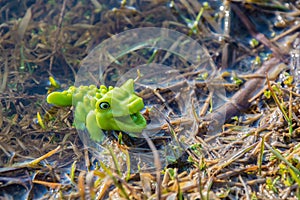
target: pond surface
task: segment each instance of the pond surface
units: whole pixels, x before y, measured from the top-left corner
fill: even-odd
[[[225,197],[231,199],[251,197],[280,199],[297,196],[299,192],[297,173],[297,156],[299,121],[299,91],[297,87],[299,71],[299,5],[295,2],[273,1],[194,1],[108,1],[97,0],[41,1],[13,1],[0,1],[0,197],[21,199],[76,198],[86,198],[90,196],[123,198],[148,199],[164,194],[168,197],[175,195],[187,198],[197,198],[206,193],[214,199]],[[76,130],[73,116],[76,106],[60,108],[47,104],[46,97],[49,92],[66,90],[73,85],[77,86],[94,84],[118,87],[129,79],[135,79],[134,92],[144,100],[145,108],[140,111],[147,120],[147,126],[140,135],[123,132],[104,132],[108,136],[105,145],[91,140],[86,130]],[[273,153],[272,149],[279,149],[285,160]],[[274,91],[267,86],[266,79],[267,72]],[[147,138],[151,140],[157,150],[157,158]],[[138,188],[132,193],[126,193],[128,188]],[[187,178],[192,189],[185,189]],[[295,166],[292,173],[287,166]],[[161,182],[156,172],[164,182],[169,180],[168,184]],[[279,102],[283,105],[283,109],[278,108]],[[279,98],[274,101],[274,92]],[[268,151],[263,151],[264,142]],[[121,168],[116,169],[116,160]],[[257,181],[258,188],[253,182]]]

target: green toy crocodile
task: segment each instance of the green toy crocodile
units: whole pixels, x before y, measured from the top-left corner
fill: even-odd
[[[60,92],[53,92],[48,95],[47,102],[58,106],[68,106],[75,105],[75,111],[74,118],[75,122],[75,127],[80,130],[88,129],[91,139],[97,142],[100,142],[104,140],[104,135],[102,130],[112,130],[128,132],[130,134],[134,136],[138,136],[146,126],[146,120],[140,112],[144,107],[143,99],[134,93],[134,81],[130,79],[120,87],[108,87],[101,85],[99,89],[94,85],[76,87],[72,86],[67,90]]]

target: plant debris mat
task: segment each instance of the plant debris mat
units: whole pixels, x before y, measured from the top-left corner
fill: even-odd
[[[300,52],[299,48],[300,6],[298,1],[238,1],[198,1],[194,0],[158,1],[62,0],[58,1],[26,0],[2,0],[0,4],[0,164],[0,199],[7,199],[255,199],[296,199],[300,197],[300,149],[299,142],[300,134],[299,63]],[[210,113],[209,93],[203,103],[207,103],[207,110],[197,114],[199,126],[195,135],[195,143],[187,149],[186,155],[172,164],[150,173],[122,173],[100,166],[96,158],[84,148],[73,125],[73,117],[71,108],[56,108],[46,103],[47,92],[52,89],[48,77],[53,77],[60,82],[61,88],[67,88],[73,84],[82,59],[95,47],[104,40],[115,34],[134,28],[143,27],[162,27],[178,31],[189,36],[206,48],[215,66],[216,79],[224,81],[227,96],[226,105]],[[141,54],[124,64],[124,69],[132,64],[144,61]],[[202,95],[207,85],[205,81],[194,86]],[[214,125],[222,128],[213,134],[206,133]],[[194,78],[205,78],[203,73],[195,74]],[[219,118],[225,118],[225,123],[218,124]],[[163,52],[158,52],[157,56],[163,56]]]

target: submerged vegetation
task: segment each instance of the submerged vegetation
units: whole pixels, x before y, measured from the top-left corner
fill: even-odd
[[[299,91],[300,55],[300,6],[298,1],[238,1],[202,1],[190,0],[168,1],[161,0],[146,1],[74,0],[46,1],[40,0],[5,0],[0,2],[0,165],[0,198],[13,199],[196,199],[296,199],[300,197],[300,142],[300,97]],[[163,114],[156,114],[168,123],[161,125],[161,130],[176,137],[182,132],[186,140],[192,137],[184,153],[167,166],[156,150],[151,144],[151,138],[145,137],[154,156],[153,163],[155,170],[121,171],[118,153],[125,157],[124,162],[128,170],[136,167],[128,158],[130,147],[140,141],[118,132],[107,150],[111,155],[115,168],[110,168],[91,151],[84,147],[74,126],[72,109],[54,107],[46,103],[46,94],[73,85],[82,60],[100,43],[113,35],[135,28],[160,27],[175,30],[192,38],[202,46],[211,66],[210,71],[205,67],[192,71],[187,67],[189,63],[160,49],[137,50],[118,58],[104,75],[109,85],[114,85],[121,74],[140,64],[160,62],[178,69],[185,82],[170,76],[165,78],[166,84],[159,88],[144,88],[137,91],[146,104],[155,101],[167,102],[170,113],[178,114],[178,108],[190,106],[194,112],[190,113],[197,126],[191,126],[190,120],[183,116],[169,120],[166,110],[158,110]],[[196,97],[189,102],[178,103],[180,98],[188,99],[184,94],[192,94]],[[221,103],[213,100],[216,93],[223,98]],[[156,109],[143,113],[145,118]],[[194,93],[185,93],[188,86]],[[156,71],[151,74],[157,76],[162,72]],[[157,143],[161,142],[160,138],[154,138]]]

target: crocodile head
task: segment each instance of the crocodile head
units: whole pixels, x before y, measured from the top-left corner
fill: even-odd
[[[108,130],[118,130],[131,133],[140,133],[146,126],[146,120],[140,112],[144,107],[143,99],[134,93],[134,83],[132,79],[131,78],[120,87],[115,87],[103,95],[102,98],[98,99],[95,106],[95,112],[97,124],[101,129]]]

